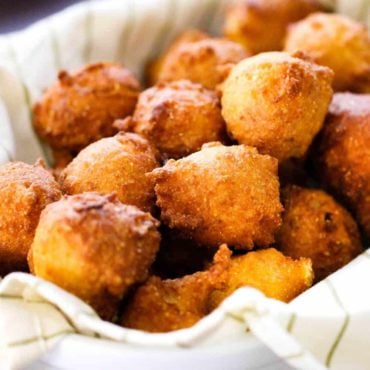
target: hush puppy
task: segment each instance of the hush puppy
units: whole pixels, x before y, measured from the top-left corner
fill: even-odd
[[[146,75],[149,85],[155,85],[158,81],[158,75],[162,67],[163,63],[166,59],[172,53],[180,46],[184,43],[197,41],[211,37],[204,32],[196,29],[191,29],[185,31],[179,35],[159,57],[149,63],[146,71]]]
[[[341,15],[317,13],[312,15],[290,27],[285,44],[285,50],[292,52],[298,50],[302,51],[315,61],[316,63],[330,67],[335,73],[333,84],[334,90],[339,91],[343,91],[348,90],[357,92],[361,92],[366,89],[369,91],[370,87],[370,37],[368,32],[364,25]]]
[[[222,112],[229,134],[240,143],[256,147],[261,153],[270,155],[275,157],[280,161],[293,157],[299,158],[304,156],[314,137],[322,126],[332,95],[331,85],[333,74],[330,69],[315,64],[284,52],[268,52],[246,59],[235,66],[223,85],[222,104]]]
[[[225,285],[227,274],[227,270],[231,254],[226,245],[222,245],[216,254],[213,262],[208,270],[199,272],[176,279],[167,279],[163,280],[155,276],[150,277],[146,283],[139,287],[123,313],[121,324],[126,327],[153,332],[165,332],[190,327],[210,312],[209,300],[213,290],[217,288],[221,289]]]
[[[121,121],[121,129],[131,130],[148,138],[157,148],[164,158],[179,158],[199,150],[203,144],[208,142],[222,140],[225,132],[225,126],[222,118],[219,100],[215,92],[206,89],[200,85],[186,80],[165,83],[161,83],[141,93],[132,120]]]
[[[171,228],[176,229],[186,236],[192,238],[196,243],[207,246],[217,246],[223,243],[245,249],[250,249],[255,245],[266,246],[274,241],[274,233],[280,225],[282,208],[279,199],[279,183],[277,175],[277,160],[267,155],[260,155],[255,148],[242,145],[225,147],[219,143],[205,144],[201,151],[192,154],[179,160],[169,160],[164,167],[156,169],[151,173],[155,183],[155,190],[157,197],[157,204],[160,208],[162,221]]]
[[[245,286],[253,287],[263,292],[267,297],[272,298],[286,302],[290,301],[310,287],[312,286],[314,275],[310,259],[306,258],[300,258],[294,261],[292,258],[285,256],[274,248],[250,252],[240,256],[232,257],[229,264],[227,282],[223,289],[216,290],[212,293],[210,301],[211,308],[215,308],[226,298],[239,288]]]
[[[136,104],[140,88],[139,83],[130,71],[118,64],[108,63],[98,63],[86,66],[79,71],[73,74],[63,71],[59,73],[58,81],[47,90],[42,98],[34,107],[34,127],[39,136],[49,144],[54,149],[59,150],[78,151],[89,144],[103,137],[113,135],[117,130],[111,125],[115,119],[124,118],[132,113]]]
[[[187,79],[200,84],[210,89],[215,89],[227,77],[233,65],[250,55],[240,44],[225,39],[217,38],[208,38],[197,41],[182,43],[167,54],[162,63],[158,73],[158,80],[172,81],[176,80]]]
[[[324,128],[317,141],[312,151],[317,176],[321,179],[322,183],[330,188],[348,204],[368,237],[370,237],[370,116],[370,95],[339,93],[334,96]]]
[[[285,189],[283,193],[283,202],[285,210],[283,217],[283,223],[277,237],[280,250],[286,255],[295,258],[303,257],[310,258],[312,262],[316,281],[320,281],[348,263],[362,251],[362,247],[359,232],[356,224],[349,212],[337,203],[331,196],[320,190],[308,189],[293,186]]]
[[[226,10],[223,28],[224,35],[228,38],[243,45],[248,50],[255,54],[266,51],[282,50],[288,25],[301,19],[313,12],[322,9],[315,0],[240,0],[230,4]]]
[[[29,254],[29,263],[32,271],[35,275],[50,281],[56,284],[79,297],[92,306],[103,319],[112,319],[116,312],[118,303],[133,284],[143,282],[147,277],[148,269],[153,261],[159,246],[160,235],[157,230],[158,222],[149,214],[141,211],[133,206],[124,205],[117,200],[115,196],[109,195],[104,196],[96,193],[86,193],[78,195],[69,196],[47,206],[42,213]]]
[[[231,253],[226,245],[222,245],[216,254],[213,262],[207,270],[199,272],[176,279],[169,279],[163,280],[157,277],[152,277],[136,291],[132,299],[124,311],[121,322],[123,326],[151,332],[165,332],[190,327],[209,313],[236,290],[241,287],[248,286],[261,290],[266,296],[288,302],[307,289],[312,285],[313,274],[310,260],[303,258],[296,260],[286,257],[275,249],[269,249],[251,252],[241,256],[231,257]]]
[[[0,275],[5,275],[10,272],[27,270],[27,254],[31,245],[39,219],[41,211],[50,203],[58,200],[62,194],[59,186],[52,176],[45,168],[43,162],[40,161],[34,165],[30,165],[22,162],[11,162],[0,166]]]
[[[140,136],[132,133],[125,133],[121,132],[113,137],[101,139],[83,149],[77,156],[62,172],[59,178],[63,191],[69,194],[77,194],[85,192],[94,191],[104,194],[115,192],[118,198],[122,203],[134,205],[145,211],[150,211],[154,203],[154,191],[153,184],[145,174],[150,172],[159,165],[156,158],[156,154],[155,150],[147,140]]]

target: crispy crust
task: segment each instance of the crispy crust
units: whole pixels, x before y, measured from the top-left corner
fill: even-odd
[[[322,131],[312,152],[316,167],[316,172],[323,184],[334,190],[350,207],[354,212],[359,223],[370,238],[370,142],[370,95],[359,95],[347,93],[335,94],[323,131]]]
[[[48,89],[40,101],[34,107],[34,126],[39,136],[55,149],[73,150],[77,151],[89,144],[103,137],[113,135],[116,131],[112,124],[115,119],[123,118],[132,113],[136,104],[140,88],[139,83],[130,71],[117,64],[109,63],[98,63],[87,66],[73,74],[63,71],[59,73],[58,81]]]
[[[60,187],[51,174],[46,170],[43,162],[39,161],[34,165],[29,165],[22,162],[13,162],[0,166],[0,262],[0,275],[4,275],[13,271],[23,271],[27,270],[27,254],[32,242],[41,212],[46,205],[57,200],[61,197]]]
[[[143,285],[139,287],[123,314],[121,323],[123,326],[151,332],[165,332],[190,327],[210,312],[209,301],[210,295],[214,289],[223,287],[226,281],[227,275],[227,271],[230,259],[230,252],[224,244],[216,254],[213,263],[210,268],[206,271],[199,272],[176,279],[161,280],[159,277],[153,276]]]
[[[214,308],[237,289],[244,286],[252,287],[260,290],[268,297],[280,300],[286,302],[290,301],[310,287],[312,285],[314,276],[310,259],[306,258],[301,258],[297,260],[285,256],[274,248],[272,248],[248,253],[242,256],[232,257],[228,272],[228,280],[226,285],[223,289],[214,291],[211,296],[210,306]]]
[[[160,235],[157,230],[158,222],[149,214],[141,211],[135,207],[121,204],[113,195],[104,196],[94,193],[86,193],[78,195],[69,196],[49,205],[42,213],[32,246],[29,253],[29,258],[32,272],[36,275],[57,284],[63,288],[84,300],[94,308],[103,319],[112,319],[117,309],[118,303],[132,285],[144,281],[147,277],[148,269],[153,261],[159,246]]]
[[[285,210],[283,217],[283,224],[277,237],[280,250],[286,255],[296,258],[302,257],[311,258],[316,281],[320,281],[332,273],[345,265],[362,252],[362,247],[359,232],[356,224],[351,215],[330,196],[321,190],[307,189],[294,186],[283,190],[283,202]]]
[[[332,95],[331,85],[333,74],[329,69],[299,58],[301,54],[292,56],[282,52],[272,52],[270,53],[263,53],[240,62],[233,70],[223,85],[222,106],[222,112],[229,133],[240,143],[257,147],[261,153],[269,154],[277,158],[281,161],[293,157],[299,158],[304,156],[314,137],[322,126]]]
[[[179,46],[188,42],[192,42],[201,40],[209,38],[210,36],[204,32],[196,29],[191,29],[185,31],[179,35],[159,57],[149,63],[146,70],[146,75],[149,85],[155,85],[158,81],[158,76],[161,70],[163,63],[169,55],[171,55]]]
[[[69,194],[76,194],[89,191],[96,191],[103,194],[107,194],[115,192],[118,198],[122,203],[134,205],[143,210],[150,211],[155,202],[154,195],[154,186],[146,174],[156,168],[159,164],[156,158],[156,151],[147,140],[140,136],[135,134],[122,132],[113,137],[101,139],[82,150],[78,155],[66,168],[61,174],[59,178],[63,191]]]
[[[348,90],[358,92],[370,91],[370,37],[368,32],[364,25],[341,15],[317,13],[312,15],[290,27],[285,44],[285,50],[293,52],[299,50],[305,53],[317,63],[323,65],[330,67],[335,73],[333,86],[336,91],[344,91]]]
[[[166,58],[163,61],[158,76],[158,80],[172,81],[182,79],[187,79],[200,84],[210,89],[215,89],[218,85],[224,81],[233,66],[241,60],[249,56],[249,54],[241,45],[225,39],[211,38],[196,41],[183,43],[167,54]]]
[[[271,157],[258,154],[256,149],[242,145],[226,147],[217,142],[203,146],[202,150],[177,161],[171,160],[166,163],[164,167],[154,170],[152,176],[156,184],[155,189],[157,197],[157,204],[161,210],[161,217],[164,223],[190,237],[200,244],[208,246],[215,246],[225,243],[247,249],[252,248],[254,244],[264,246],[268,245],[274,241],[274,233],[281,223],[280,215],[282,208],[279,199],[279,184],[277,176],[277,160]]]
[[[136,291],[132,299],[124,311],[121,322],[123,326],[151,332],[165,332],[190,327],[210,312],[237,289],[244,286],[249,286],[260,290],[269,297],[288,302],[294,298],[312,285],[313,274],[310,260],[303,258],[296,260],[286,257],[275,249],[268,249],[255,252],[250,252],[243,256],[231,257],[231,253],[226,245],[222,245],[216,254],[213,262],[207,270],[199,272],[176,279],[161,280],[160,278],[153,276]]]
[[[156,146],[164,158],[178,158],[199,150],[204,143],[223,139],[225,134],[225,128],[221,113],[219,99],[215,93],[187,80],[181,80],[167,83],[161,83],[143,92],[139,98],[130,127],[133,131],[146,137]]]

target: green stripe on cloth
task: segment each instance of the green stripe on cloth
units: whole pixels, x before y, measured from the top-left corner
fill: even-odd
[[[53,58],[54,66],[55,66],[55,70],[58,71],[61,69],[61,60],[60,49],[58,43],[57,34],[52,22],[52,17],[49,22],[49,29],[50,41]]]
[[[176,19],[177,9],[177,5],[176,0],[169,0],[168,2],[169,6],[167,7],[168,11],[167,11],[165,20],[159,30],[155,40],[153,43],[152,51],[153,49],[152,55],[149,55],[149,59],[151,59],[157,54],[159,49],[162,44],[165,37],[168,32],[171,31],[172,25],[172,24]]]
[[[200,24],[204,25],[204,28],[208,30],[214,19],[214,17],[217,13],[217,6],[220,2],[221,1],[213,0],[208,0],[207,4],[204,8],[204,12],[201,17],[201,22]]]
[[[36,138],[43,153],[44,158],[49,166],[51,161],[46,148],[45,144],[43,143],[35,132],[32,122],[33,120],[33,112],[32,108],[31,95],[28,87],[24,81],[23,74],[17,59],[13,44],[9,41],[7,44],[7,48],[9,59],[12,63],[17,77],[22,87],[24,101],[26,104],[28,111],[29,119],[29,123],[31,126],[33,134],[34,132],[34,137]]]
[[[117,49],[114,60],[118,61],[122,61],[122,59],[125,53],[128,39],[134,25],[136,16],[135,13],[135,0],[125,0],[126,5],[127,7],[126,12],[125,27],[123,28],[119,37],[119,43],[118,41]]]
[[[40,340],[45,341],[55,338],[62,335],[71,334],[72,334],[76,333],[72,330],[62,330],[60,331],[47,336],[36,336],[22,340],[17,341],[8,343],[7,342],[6,346],[11,347],[16,347],[26,345],[40,341]]]
[[[293,313],[290,318],[287,324],[286,329],[288,332],[292,332],[294,326],[296,321],[297,317],[295,313]]]
[[[350,316],[348,312],[345,308],[335,288],[329,279],[327,279],[323,281],[325,281],[335,300],[340,307],[344,313],[345,315],[343,323],[327,355],[326,360],[325,362],[326,366],[330,367],[333,357],[344,335],[346,330],[348,327],[350,320]]]
[[[86,3],[85,16],[85,42],[83,52],[83,59],[86,63],[91,61],[92,39],[92,33],[93,15],[91,1],[90,1]]]
[[[9,161],[13,161],[14,160],[13,157],[7,148],[1,143],[0,142],[0,146],[3,151],[6,155],[8,157]]]

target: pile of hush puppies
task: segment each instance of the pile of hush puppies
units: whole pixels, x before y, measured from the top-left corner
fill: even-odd
[[[287,302],[343,266],[360,254],[370,230],[370,37],[364,26],[343,16],[327,13],[313,0],[242,0],[230,5],[224,15],[223,38],[216,38],[198,30],[189,30],[180,35],[161,56],[147,65],[148,88],[144,90],[131,72],[120,64],[105,62],[89,65],[74,73],[63,71],[34,107],[33,121],[36,132],[53,150],[54,166],[49,170],[41,160],[33,165],[13,161],[0,167],[0,272],[27,271],[58,285],[90,304],[102,318],[127,327],[153,332],[165,332],[191,326],[214,309],[239,287],[250,286],[261,290],[266,296]]]

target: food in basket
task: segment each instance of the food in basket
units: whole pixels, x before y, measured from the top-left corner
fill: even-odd
[[[292,52],[299,50],[303,52],[314,61],[319,64],[330,67],[335,73],[333,86],[336,91],[344,91],[348,90],[358,92],[370,92],[370,37],[368,31],[365,26],[344,16],[331,14],[318,13],[312,15],[290,27],[285,44],[285,50]]]
[[[65,71],[59,72],[58,81],[47,90],[42,98],[34,107],[34,127],[39,136],[55,150],[63,150],[75,153],[100,138],[113,135],[117,131],[112,125],[113,119],[122,118],[131,114],[135,107],[140,90],[140,85],[138,81],[130,71],[117,63],[101,63],[91,64],[72,74]]]
[[[282,50],[287,28],[289,24],[304,18],[309,14],[323,9],[317,0],[242,0],[231,2],[226,12],[223,28],[224,36],[243,45],[254,54],[266,51],[275,51]]]
[[[266,296],[287,302],[350,261],[361,252],[363,242],[355,220],[370,236],[370,145],[370,95],[336,94],[329,109],[333,88],[366,91],[369,80],[369,40],[362,26],[341,16],[319,13],[311,15],[289,28],[286,49],[292,52],[275,51],[252,55],[261,51],[281,50],[288,25],[321,8],[314,0],[242,0],[231,5],[225,15],[224,34],[233,40],[215,38],[197,29],[184,32],[148,68],[151,85],[141,93],[139,82],[130,71],[118,64],[107,62],[88,65],[72,75],[64,71],[34,107],[34,126],[41,138],[51,146],[54,154],[54,173],[61,187],[43,167],[16,163],[0,167],[0,265],[2,273],[26,268],[26,253],[31,272],[58,285],[89,303],[101,317],[131,328],[162,332],[189,327],[208,314],[239,287],[250,286],[261,290]],[[321,184],[328,193],[316,188]],[[345,208],[347,204],[356,219]]]
[[[303,157],[312,141],[322,126],[332,95],[331,85],[333,74],[330,69],[307,61],[301,54],[291,55],[281,52],[271,52],[260,54],[246,59],[237,64],[224,83],[222,89],[222,112],[229,134],[240,143],[256,147],[262,153],[272,155],[281,161],[293,157]]]
[[[188,236],[200,244],[208,246],[217,246],[223,243],[245,249],[252,249],[254,245],[266,246],[274,242],[274,233],[281,224],[281,213],[283,209],[279,199],[279,183],[277,175],[277,160],[267,155],[260,155],[255,148],[242,145],[224,146],[219,143],[210,143],[204,145],[200,151],[178,160],[169,160],[163,167],[155,169],[152,173],[155,184],[157,203],[161,211],[161,218],[164,223]]]
[[[370,94],[337,93],[334,96],[324,128],[317,140],[316,146],[312,149],[312,156],[316,164],[315,173],[318,178],[347,204],[354,213],[359,223],[370,239],[370,113]]]
[[[62,172],[59,178],[63,191],[68,194],[77,194],[85,192],[94,191],[104,194],[115,192],[119,200],[123,203],[136,206],[145,211],[150,211],[154,205],[155,201],[154,194],[154,187],[151,180],[145,175],[160,165],[156,158],[156,151],[146,139],[133,133],[126,133],[122,132],[112,137],[101,139],[84,148]]]
[[[115,195],[101,195],[97,193],[85,193],[77,195],[68,196],[46,207],[42,213],[29,254],[29,262],[31,270],[35,275],[55,283],[84,300],[94,308],[102,318],[111,320],[117,312],[119,303],[132,286],[145,280],[160,243],[160,235],[157,230],[158,222],[151,215],[140,210],[136,207],[122,204]]]
[[[321,190],[292,186],[282,190],[282,199],[285,210],[283,217],[283,223],[278,234],[279,249],[286,255],[294,258],[305,257],[311,259],[316,281],[321,280],[345,265],[362,252],[361,240],[357,225],[350,213],[339,204],[328,194]]]
[[[289,301],[312,285],[313,273],[310,260],[303,258],[295,261],[272,248],[248,253],[244,255],[231,257],[231,251],[223,244],[215,255],[214,261],[206,271],[199,272],[179,278],[162,280],[158,277],[152,277],[138,289],[122,315],[122,326],[153,332],[164,332],[189,327],[209,313],[237,289],[243,286],[249,286],[259,289],[269,297]]]
[[[133,131],[146,137],[157,147],[163,158],[179,158],[199,150],[204,143],[223,140],[225,136],[225,126],[221,113],[220,102],[215,92],[205,89],[202,85],[193,83],[187,80],[181,80],[170,82],[162,82],[146,90],[140,94],[137,105],[131,120],[127,119],[121,122],[120,128]]]
[[[145,284],[138,288],[122,315],[121,323],[123,326],[153,332],[164,332],[188,327],[194,324],[210,312],[210,298],[214,289],[220,289],[226,284],[228,267],[230,260],[230,252],[225,244],[219,248],[214,258],[214,261],[206,271],[201,271],[175,279],[161,279],[155,276],[150,277]]]
[[[234,65],[250,54],[239,44],[226,39],[218,38],[206,38],[198,41],[186,42],[182,42],[168,51],[162,61],[157,71],[158,81],[171,81],[185,79],[201,84],[207,88],[214,89],[223,82]]]
[[[41,212],[48,204],[57,201],[62,195],[59,184],[54,179],[52,175],[47,171],[44,162],[40,161],[34,165],[29,165],[22,162],[12,162],[0,166],[0,277],[8,273],[14,271],[28,271],[27,254],[32,243]]]

